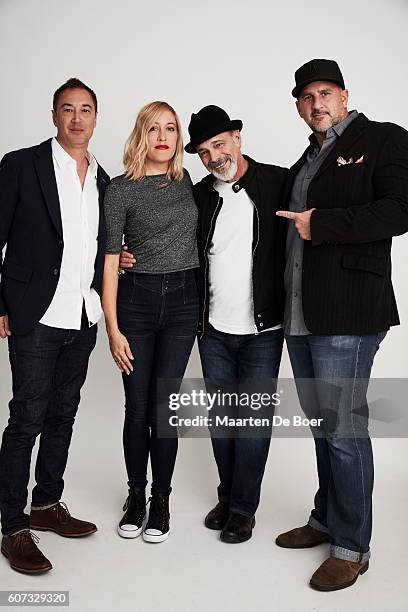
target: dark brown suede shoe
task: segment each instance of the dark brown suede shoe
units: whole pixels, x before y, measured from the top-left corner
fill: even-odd
[[[96,525],[92,523],[74,518],[70,514],[67,507],[63,502],[60,502],[46,509],[41,509],[31,510],[30,517],[30,528],[36,530],[47,531],[51,531],[65,537],[81,537],[89,535],[97,531]]]
[[[286,548],[299,549],[306,548],[310,548],[329,541],[329,534],[315,529],[308,524],[302,527],[293,529],[278,536],[275,541],[278,546]]]
[[[52,569],[52,565],[48,559],[44,556],[37,546],[39,538],[28,530],[24,530],[15,534],[3,536],[1,546],[1,552],[9,561],[11,568],[19,572],[30,574],[38,574],[46,572]]]
[[[333,591],[343,589],[353,585],[356,581],[359,575],[365,574],[369,567],[369,561],[353,562],[340,559],[333,557],[328,557],[322,564],[313,575],[310,581],[310,586],[315,589],[321,591]]]

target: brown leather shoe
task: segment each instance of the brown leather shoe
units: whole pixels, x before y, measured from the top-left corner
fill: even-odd
[[[36,530],[47,531],[51,531],[65,537],[80,537],[90,535],[98,530],[95,524],[77,519],[71,516],[65,503],[60,502],[46,509],[31,510],[30,517],[30,528]]]
[[[302,527],[293,529],[278,536],[275,541],[278,546],[286,548],[299,549],[306,548],[310,548],[329,541],[329,534],[315,529],[308,524]]]
[[[37,545],[39,538],[28,530],[24,530],[12,535],[7,535],[3,536],[1,546],[1,552],[9,561],[11,568],[19,572],[30,574],[38,574],[46,572],[52,569],[52,565],[49,561],[38,548]]]
[[[353,585],[356,581],[359,575],[365,574],[369,567],[369,561],[353,562],[340,559],[333,557],[328,557],[314,573],[310,581],[310,586],[315,589],[321,591],[333,591],[346,588]]]

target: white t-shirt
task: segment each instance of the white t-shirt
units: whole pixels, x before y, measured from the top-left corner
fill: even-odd
[[[252,254],[254,206],[245,189],[234,192],[232,188],[233,184],[217,180],[214,184],[214,188],[224,200],[217,218],[213,237],[208,249],[209,269],[209,322],[215,329],[227,333],[240,335],[257,333],[254,317],[252,286]],[[270,329],[276,329],[282,327],[279,325]]]

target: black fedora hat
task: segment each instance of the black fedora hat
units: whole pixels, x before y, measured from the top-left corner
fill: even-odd
[[[196,153],[196,146],[216,135],[227,131],[238,130],[242,130],[243,124],[241,120],[231,120],[225,110],[215,105],[209,105],[201,109],[198,113],[192,113],[188,129],[190,137],[190,141],[185,147],[185,151],[189,153]]]
[[[324,59],[314,59],[301,66],[295,73],[295,81],[296,85],[292,91],[292,95],[297,99],[303,87],[312,82],[319,81],[327,81],[336,83],[343,89],[345,89],[344,79],[340,69],[336,61]]]

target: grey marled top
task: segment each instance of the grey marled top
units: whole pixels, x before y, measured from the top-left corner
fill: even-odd
[[[199,266],[196,239],[196,230],[198,213],[192,191],[192,184],[188,173],[185,169],[182,181],[168,181],[165,174],[147,176],[139,182],[132,181],[123,174],[114,178],[107,187],[104,202],[108,237],[106,253],[115,254],[120,252],[124,235],[124,241],[136,258],[136,263],[133,268],[134,272],[155,273],[164,273],[188,269]]]

